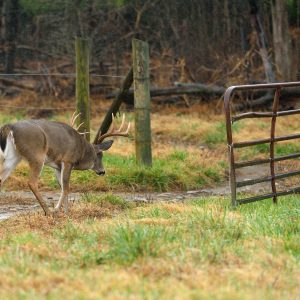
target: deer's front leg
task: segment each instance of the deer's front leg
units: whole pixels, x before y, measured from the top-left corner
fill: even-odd
[[[61,169],[55,169],[55,173],[57,181],[60,187],[62,186],[61,181]]]
[[[69,182],[72,169],[72,165],[68,163],[62,162],[61,167],[60,174],[60,178],[59,182],[61,186],[61,194],[58,203],[55,208],[54,210],[57,211],[59,210],[63,202],[64,206],[64,209],[67,214],[68,210],[68,200],[69,186]],[[58,170],[57,172],[57,176],[59,174]]]

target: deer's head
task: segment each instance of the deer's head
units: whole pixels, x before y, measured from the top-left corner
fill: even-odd
[[[96,156],[94,159],[94,165],[92,169],[96,172],[97,175],[104,175],[105,173],[105,168],[104,170],[102,159],[103,155],[103,151],[105,151],[109,149],[112,145],[113,144],[113,140],[109,140],[105,141],[103,140],[105,139],[112,136],[121,136],[128,137],[129,135],[130,123],[128,125],[126,130],[123,129],[125,121],[125,116],[123,113],[122,122],[119,128],[120,129],[115,129],[114,124],[114,117],[112,114],[112,122],[110,130],[106,133],[97,137],[96,138],[93,144]]]
[[[93,150],[87,160],[81,162],[81,169],[91,169],[95,171],[97,175],[104,175],[105,171],[102,162],[103,152],[109,149],[113,145],[113,140],[103,141],[107,138],[113,136],[120,136],[129,137],[130,122],[128,125],[126,130],[123,130],[124,125],[125,121],[125,116],[123,113],[122,122],[119,129],[115,129],[114,124],[114,116],[112,113],[112,120],[111,127],[106,134],[97,134],[93,144],[89,144],[92,146]],[[72,116],[70,122],[70,126],[76,130],[80,134],[86,135],[86,132],[83,133],[79,132],[79,128],[84,124],[82,123],[77,126],[75,126],[76,119],[79,117],[80,113],[76,114],[76,110]]]
[[[103,151],[105,151],[109,149],[112,145],[113,144],[113,140],[109,140],[98,144],[92,144],[93,148],[94,146],[95,154],[93,168],[92,168],[96,173],[98,175],[105,175],[105,168],[104,170],[102,159],[103,155]]]

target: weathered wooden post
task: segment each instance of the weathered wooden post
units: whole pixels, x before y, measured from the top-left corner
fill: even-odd
[[[142,164],[148,166],[152,165],[151,136],[150,113],[150,89],[149,66],[149,50],[148,43],[137,39],[133,39],[132,42],[133,70],[134,96],[135,118],[135,135],[136,157],[138,164]]]
[[[80,114],[76,121],[77,125],[82,124],[79,129],[80,132],[86,132],[86,138],[89,142],[90,138],[90,111],[89,88],[89,44],[87,39],[79,38],[77,37],[75,41],[76,59],[76,107],[77,113],[81,113]]]

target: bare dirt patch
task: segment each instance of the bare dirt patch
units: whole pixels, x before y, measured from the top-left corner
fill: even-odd
[[[228,182],[224,182],[217,187],[186,191],[180,192],[150,193],[113,193],[128,201],[149,203],[160,202],[182,202],[190,199],[214,195],[223,196],[230,195],[230,190]],[[2,192],[0,195],[0,220],[4,220],[17,214],[23,213],[35,210],[40,208],[32,193],[25,191],[20,191],[18,192]],[[237,180],[244,180],[251,179],[268,174],[269,169],[268,166],[258,166],[243,168],[243,171],[239,170],[237,173]],[[270,185],[267,183],[257,184],[257,187],[249,186],[245,187],[240,191],[253,194],[263,193],[270,190]],[[54,207],[55,203],[58,201],[60,193],[56,191],[57,192],[44,192],[43,196],[49,207]],[[79,201],[82,197],[83,193],[70,193],[69,198],[70,202]],[[98,193],[94,195],[100,195]]]

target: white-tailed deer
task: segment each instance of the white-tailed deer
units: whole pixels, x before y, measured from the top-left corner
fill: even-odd
[[[99,175],[104,175],[105,172],[102,161],[103,151],[107,150],[113,145],[113,140],[104,141],[107,137],[116,136],[127,136],[130,128],[129,122],[127,129],[123,131],[124,123],[124,114],[121,126],[117,131],[114,127],[114,119],[111,128],[108,132],[102,135],[93,143],[89,143],[76,129],[72,127],[76,119],[73,114],[71,126],[64,123],[42,120],[37,120],[19,121],[13,124],[6,124],[0,128],[0,182],[1,186],[22,159],[24,159],[29,163],[30,171],[28,184],[33,193],[40,204],[46,215],[51,214],[38,189],[38,179],[44,164],[54,168],[56,172],[56,177],[61,188],[61,194],[58,202],[54,210],[58,211],[63,204],[66,213],[68,209],[68,199],[70,175],[72,170],[85,170],[92,169]]]

